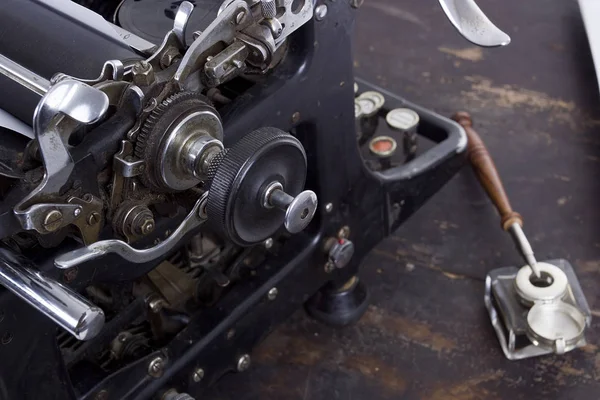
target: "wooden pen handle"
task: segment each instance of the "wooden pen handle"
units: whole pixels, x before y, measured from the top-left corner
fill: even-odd
[[[462,126],[466,132],[468,140],[467,154],[473,168],[490,199],[499,212],[501,219],[501,225],[504,230],[508,230],[515,222],[523,226],[522,216],[513,210],[495,165],[485,145],[480,137],[473,128],[471,116],[466,112],[458,112],[451,118]]]

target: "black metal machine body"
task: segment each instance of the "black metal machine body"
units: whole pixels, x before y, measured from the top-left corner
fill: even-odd
[[[71,338],[51,320],[10,291],[0,288],[0,389],[0,399],[131,399],[166,398],[170,390],[195,396],[226,372],[246,369],[249,353],[273,328],[318,293],[340,289],[357,275],[362,260],[377,243],[394,231],[446,183],[463,166],[466,141],[462,128],[445,118],[354,77],[351,38],[356,10],[346,1],[327,2],[327,16],[321,20],[311,19],[287,38],[286,52],[276,67],[248,84],[227,102],[217,107],[224,131],[224,148],[232,147],[252,131],[269,125],[295,136],[306,153],[306,188],[317,194],[319,205],[311,222],[301,233],[273,235],[268,241],[240,249],[227,262],[227,282],[214,286],[220,291],[210,305],[187,307],[185,312],[155,306],[145,295],[136,295],[135,284],[174,256],[202,229],[196,228],[186,233],[175,248],[147,262],[132,263],[114,253],[91,259],[68,269],[58,269],[53,262],[65,252],[81,248],[82,243],[65,234],[61,240],[47,240],[44,246],[26,246],[8,232],[19,222],[12,215],[11,191],[5,196],[0,215],[5,246],[0,250],[1,265],[33,263],[31,268],[89,298],[101,299],[103,295],[89,287],[99,284],[116,294],[124,286],[122,298],[110,298],[115,310],[95,338],[81,343]],[[9,7],[0,9],[0,53],[22,64],[48,79],[57,72],[93,79],[107,59],[142,59],[139,53],[112,42],[103,35],[34,1],[16,13],[39,13],[38,19],[28,16],[28,26],[17,23]],[[377,91],[386,98],[379,115],[401,106],[416,111],[420,118],[418,133],[436,144],[409,162],[383,170],[372,170],[367,165],[357,142],[354,87],[355,79],[361,91]],[[137,339],[136,350],[108,367],[100,362],[100,354],[115,350],[115,338],[128,338],[132,323],[152,324],[156,315],[177,325],[165,337]],[[96,152],[97,142],[89,143],[85,140],[71,151],[76,165],[70,180],[86,180],[87,167],[102,172],[110,163]],[[185,207],[179,207],[165,217],[156,217],[153,233],[136,241],[136,247],[149,247],[173,235],[186,216]],[[23,93],[16,83],[4,78],[0,107],[27,123],[33,114],[31,106],[40,96],[24,99],[6,93]],[[135,124],[133,112],[118,112],[103,124],[114,124],[101,135],[113,144],[102,146],[103,151],[117,152],[123,135]],[[26,43],[44,43],[43,32],[59,47],[65,46],[65,52],[41,50],[38,58],[27,51],[6,32],[13,31],[13,24],[36,38]],[[331,261],[324,247],[329,240],[340,242],[350,240],[355,248],[350,260],[339,268],[327,268]],[[97,48],[96,53],[70,47],[66,40],[47,32],[75,37],[78,48]],[[94,197],[104,198],[93,182],[82,183]],[[28,260],[14,260],[14,252],[21,252]],[[24,195],[32,187],[14,188]],[[111,236],[104,231],[99,238]]]

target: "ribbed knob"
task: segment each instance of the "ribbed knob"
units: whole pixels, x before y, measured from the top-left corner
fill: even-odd
[[[261,0],[261,4],[262,12],[263,17],[268,19],[273,18],[275,17],[277,13],[275,0]]]

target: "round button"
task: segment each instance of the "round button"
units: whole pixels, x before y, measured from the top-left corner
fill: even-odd
[[[313,218],[317,208],[317,197],[315,193],[309,190],[307,190],[302,192],[297,196],[294,199],[289,205],[286,211],[285,216],[284,224],[287,230],[291,233],[297,233],[305,229],[309,224]]]
[[[362,111],[362,116],[370,117],[371,116],[375,114],[378,110],[378,109],[374,100],[369,98],[366,98],[360,97],[356,99],[356,101],[359,105]]]
[[[398,108],[390,111],[386,116],[386,121],[391,128],[402,131],[408,131],[415,128],[418,124],[420,119],[418,114],[414,111],[410,109],[404,108]]]
[[[369,149],[372,154],[378,157],[384,158],[389,157],[394,154],[397,148],[397,142],[393,138],[386,136],[378,136],[370,141],[369,145]]]
[[[344,239],[339,239],[335,243],[330,250],[329,255],[330,261],[334,264],[336,268],[343,268],[348,264],[352,257],[354,253],[354,244],[350,240]]]
[[[362,116],[363,112],[361,106],[359,102],[355,100],[354,105],[355,114],[355,118],[358,118]]]
[[[363,92],[359,97],[359,98],[366,99],[373,101],[375,104],[376,109],[378,110],[384,106],[385,102],[385,98],[381,93],[373,91],[366,91],[368,92]]]

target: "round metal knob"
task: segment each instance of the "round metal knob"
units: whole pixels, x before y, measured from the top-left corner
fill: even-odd
[[[343,268],[348,264],[352,257],[354,253],[354,246],[353,242],[347,239],[338,239],[333,244],[329,250],[329,261],[337,268]]]
[[[264,18],[270,19],[275,17],[277,13],[275,0],[261,0],[261,6],[262,14]]]
[[[282,185],[278,182],[273,182],[266,189],[264,197],[263,206],[267,208],[277,207],[283,211],[285,211],[284,226],[291,233],[297,233],[303,230],[308,226],[315,214],[318,202],[316,194],[312,191],[308,190],[299,193],[295,198],[283,191]]]

